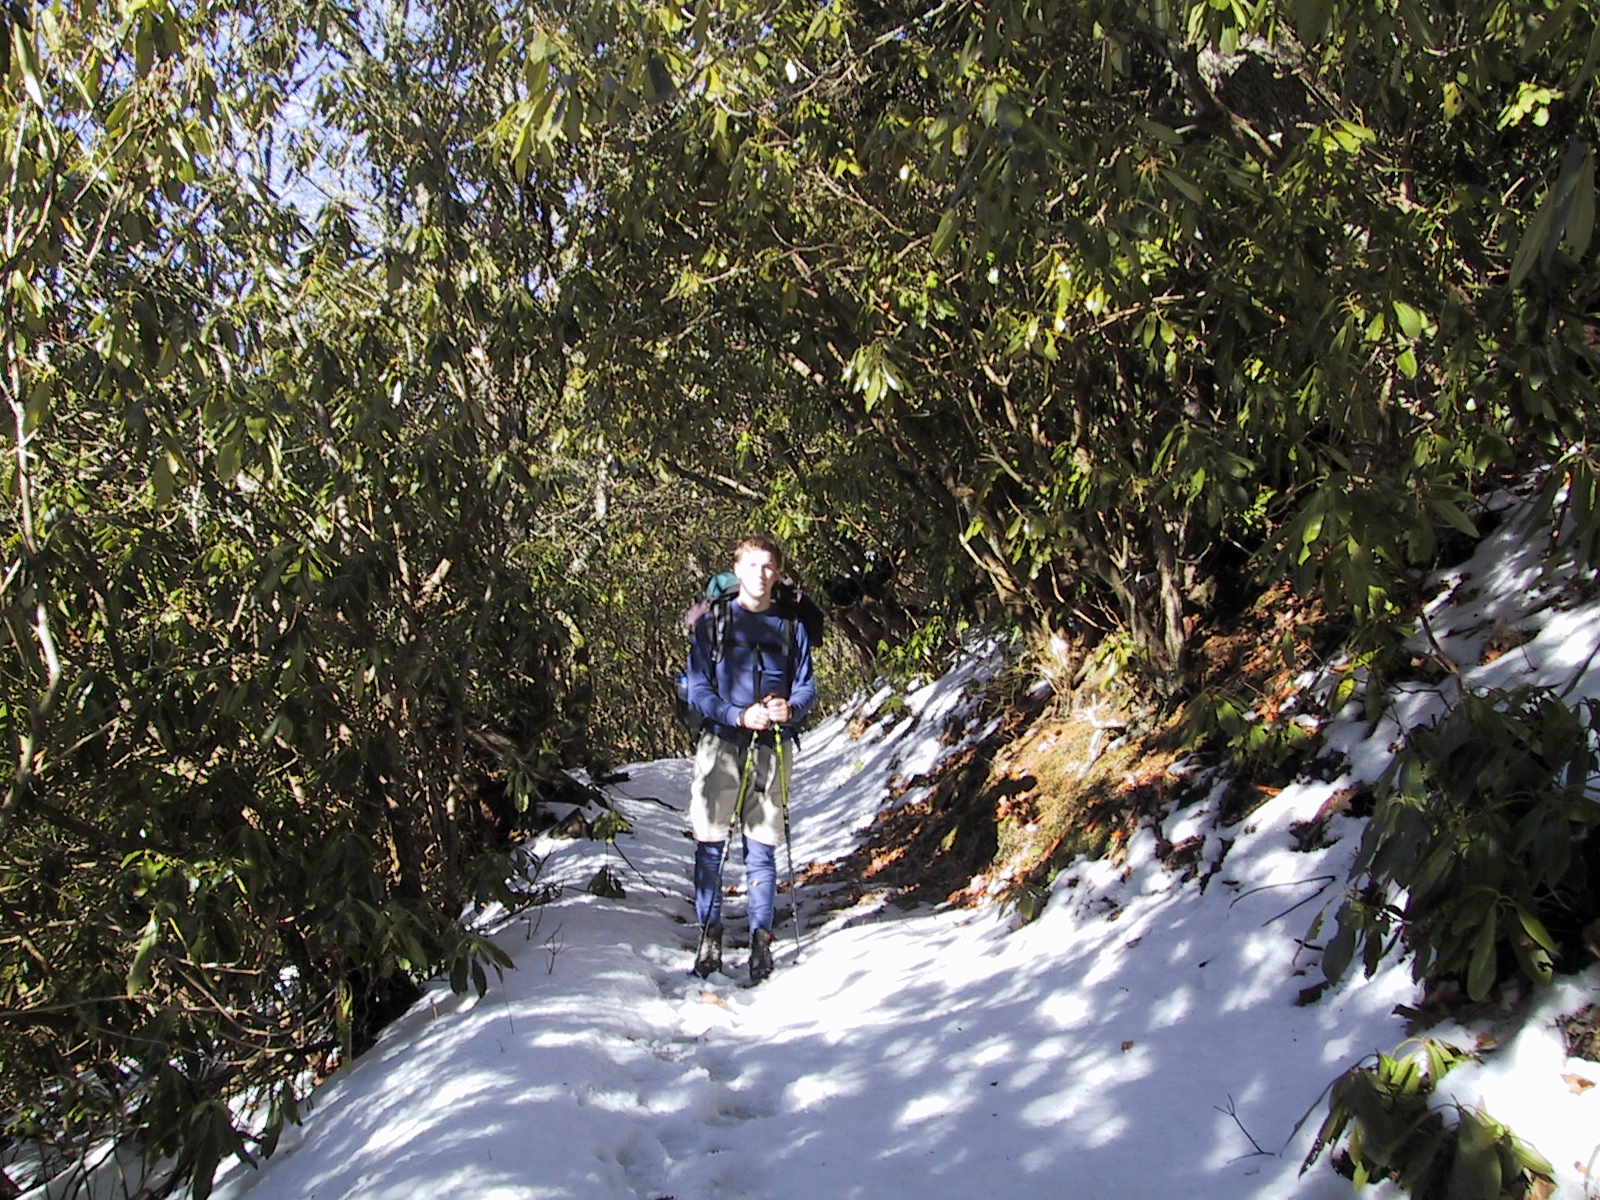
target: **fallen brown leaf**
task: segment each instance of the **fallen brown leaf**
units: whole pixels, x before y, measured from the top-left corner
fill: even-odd
[[[1572,1073],[1565,1073],[1561,1077],[1573,1094],[1581,1094],[1596,1085],[1594,1081]]]

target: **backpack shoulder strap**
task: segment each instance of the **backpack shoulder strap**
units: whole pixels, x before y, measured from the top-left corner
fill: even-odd
[[[714,669],[724,656],[728,632],[731,622],[731,605],[734,594],[728,593],[716,597],[711,600],[706,619],[710,621],[708,642],[711,664]]]

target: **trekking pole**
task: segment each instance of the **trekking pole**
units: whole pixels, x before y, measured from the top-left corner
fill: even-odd
[[[743,805],[749,789],[756,739],[752,734],[744,759],[736,800],[727,838],[723,845],[723,850],[718,860],[711,912],[716,910],[721,891],[721,880],[726,862],[731,853],[731,842],[735,831],[740,825]],[[696,953],[698,958],[705,951],[712,922],[709,910],[707,918],[701,927],[701,934]]]
[[[785,845],[788,867],[791,908],[796,946],[796,963],[800,960],[802,950],[799,913],[799,896],[796,881],[790,826],[788,778],[785,769],[785,758],[783,746],[783,732],[780,726],[777,731],[775,748],[783,821]]]

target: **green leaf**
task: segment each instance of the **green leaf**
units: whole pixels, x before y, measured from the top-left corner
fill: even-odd
[[[142,933],[126,978],[126,994],[131,997],[139,995],[148,987],[152,963],[159,940],[160,925],[157,915],[153,910]]]
[[[1594,156],[1591,151],[1586,157],[1574,185],[1566,222],[1565,237],[1569,251],[1575,259],[1582,259],[1587,252],[1592,238],[1595,220],[1595,167]]]
[[[1346,670],[1340,677],[1333,690],[1329,704],[1329,712],[1334,715],[1341,711],[1349,702],[1354,695],[1358,682],[1355,670]]]
[[[1531,1145],[1514,1135],[1511,1138],[1511,1149],[1513,1159],[1523,1170],[1549,1177],[1554,1175],[1553,1165]]]
[[[170,455],[163,451],[157,451],[151,470],[151,479],[155,500],[159,507],[166,507],[170,505],[174,496],[176,485]]]
[[[1497,1145],[1499,1139],[1496,1131],[1487,1121],[1471,1111],[1462,1109],[1457,1127],[1456,1151],[1447,1192],[1447,1200],[1500,1200],[1502,1177]]]
[[[1414,39],[1430,50],[1438,48],[1439,39],[1425,7],[1417,0],[1399,0],[1399,8],[1403,21]]]
[[[1393,307],[1398,325],[1404,336],[1410,339],[1415,339],[1421,336],[1423,328],[1423,319],[1421,313],[1409,304],[1398,300],[1393,302]]]
[[[598,815],[590,826],[590,838],[612,843],[618,835],[632,833],[632,825],[626,818],[612,810],[605,810]]]
[[[1496,976],[1496,912],[1492,907],[1479,928],[1468,968],[1467,987],[1469,998],[1475,1001],[1482,1000],[1493,986]]]
[[[1431,505],[1437,515],[1453,528],[1474,539],[1479,538],[1479,531],[1470,518],[1452,501],[1442,498],[1433,498]]]
[[[1580,94],[1592,78],[1600,64],[1600,22],[1596,22],[1592,31],[1589,46],[1584,60],[1570,90],[1572,94]]]
[[[41,108],[45,108],[45,100],[39,78],[39,66],[33,40],[21,28],[10,30],[0,23],[0,36],[8,37],[16,51],[16,62],[22,73],[26,92],[35,105]]]
[[[1524,929],[1533,940],[1552,955],[1559,954],[1557,946],[1546,928],[1534,914],[1518,903],[1516,910],[1520,921]]]
[[[1575,138],[1568,148],[1560,174],[1541,208],[1541,212],[1548,208],[1550,213],[1545,221],[1542,240],[1537,250],[1541,263],[1548,269],[1554,252],[1572,227],[1573,211],[1580,190],[1584,193],[1586,212],[1577,214],[1581,219],[1580,233],[1586,250],[1593,224],[1593,150]]]
[[[1448,1043],[1430,1038],[1423,1041],[1428,1061],[1428,1081],[1431,1087],[1436,1087],[1446,1074],[1462,1061],[1466,1056]]]
[[[190,1179],[190,1192],[194,1200],[207,1200],[213,1190],[215,1174],[223,1153],[223,1148],[209,1128],[203,1128],[189,1143],[193,1155]]]
[[[1170,127],[1154,120],[1144,117],[1136,118],[1137,125],[1147,133],[1168,145],[1176,147],[1182,145],[1183,137]]]
[[[1322,968],[1329,984],[1336,984],[1348,968],[1354,956],[1356,941],[1355,916],[1350,913],[1347,921],[1348,905],[1339,913],[1339,927],[1323,952]]]
[[[1301,42],[1308,46],[1320,45],[1327,32],[1334,7],[1334,0],[1294,0],[1292,11],[1292,21]]]
[[[1186,198],[1198,206],[1208,207],[1205,194],[1195,181],[1185,173],[1174,168],[1169,168],[1163,172],[1163,177]]]
[[[959,220],[957,209],[952,207],[946,209],[941,217],[932,240],[930,251],[932,257],[939,258],[949,246],[958,228]]]
[[[1555,189],[1551,189],[1531,220],[1520,241],[1509,274],[1509,286],[1514,289],[1524,281],[1542,252],[1557,203]]]
[[[242,435],[237,430],[223,438],[217,450],[216,467],[218,478],[225,483],[232,483],[238,475],[241,467]]]
[[[1542,985],[1548,984],[1553,977],[1553,967],[1550,955],[1542,948],[1523,936],[1515,936],[1510,939],[1513,950],[1519,966],[1526,977],[1535,983]]]
[[[1558,9],[1543,20],[1526,38],[1521,48],[1522,58],[1527,59],[1540,53],[1551,38],[1567,23],[1580,0],[1565,0]]]
[[[1363,145],[1376,141],[1376,134],[1369,128],[1357,123],[1342,118],[1333,122],[1329,127],[1337,145],[1348,153],[1353,154],[1357,153]]]

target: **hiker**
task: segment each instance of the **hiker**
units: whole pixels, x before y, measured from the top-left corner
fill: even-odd
[[[751,943],[749,967],[752,984],[770,975],[777,844],[785,836],[785,804],[795,731],[815,698],[809,633],[792,604],[774,593],[782,576],[782,551],[772,538],[753,535],[737,544],[732,564],[738,592],[713,602],[709,612],[694,625],[686,681],[687,703],[705,720],[696,750],[690,809],[696,848],[693,878],[697,918],[702,931],[694,971],[704,979],[721,968],[722,936],[720,882],[722,862],[742,785],[742,825]]]

